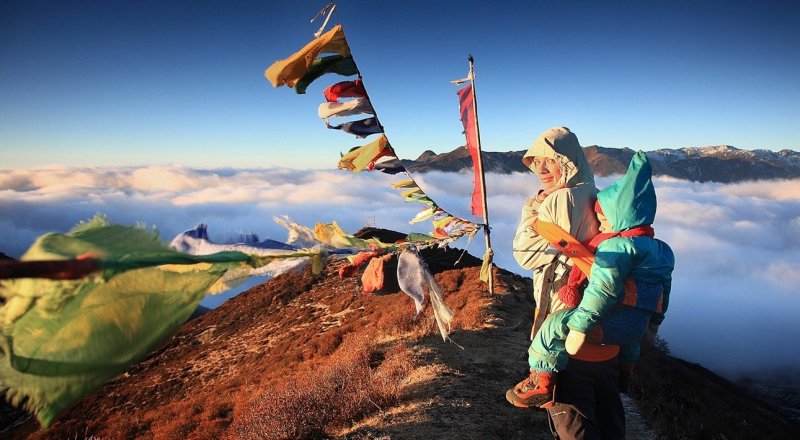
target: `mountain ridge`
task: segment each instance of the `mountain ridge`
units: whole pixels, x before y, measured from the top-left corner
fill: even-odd
[[[727,145],[702,147],[689,147],[677,149],[661,149],[645,152],[650,160],[655,176],[667,176],[679,179],[702,182],[730,183],[753,180],[788,179],[800,177],[800,152],[788,149],[777,151],[759,149],[755,150],[745,150]],[[472,170],[472,162],[465,145],[451,151],[439,154],[427,149],[416,160],[402,160],[406,168],[412,172],[422,173],[432,171],[455,172]],[[593,172],[596,176],[623,175],[635,150],[628,148],[609,148],[593,145],[583,148]],[[502,152],[483,151],[484,169],[488,172],[507,174],[514,172],[530,172],[521,162],[525,150]]]

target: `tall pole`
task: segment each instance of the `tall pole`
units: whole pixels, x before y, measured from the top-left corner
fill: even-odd
[[[472,88],[471,90],[475,123],[477,150],[477,165],[480,176],[480,185],[482,197],[483,220],[484,224],[485,240],[487,252],[491,252],[491,246],[489,220],[484,170],[483,167],[482,154],[479,125],[478,120],[478,106],[476,93],[475,78],[473,66],[474,62],[472,55],[469,55],[469,77],[472,82]],[[489,260],[488,287],[490,296],[494,294],[494,280],[492,268],[493,264],[491,261],[492,257],[490,255]]]

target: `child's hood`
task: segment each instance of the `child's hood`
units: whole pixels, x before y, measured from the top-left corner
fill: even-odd
[[[652,180],[652,170],[646,155],[643,151],[638,151],[633,157],[626,173],[623,177],[598,193],[597,197],[604,214],[608,219],[613,231],[618,232],[637,226],[652,224],[654,220],[657,206],[655,189]]]

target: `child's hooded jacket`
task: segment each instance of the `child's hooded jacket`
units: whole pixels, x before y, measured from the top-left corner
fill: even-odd
[[[597,247],[588,285],[581,301],[568,323],[570,329],[587,333],[625,299],[623,289],[626,278],[630,277],[635,282],[637,295],[634,307],[653,312],[652,323],[659,324],[663,321],[663,313],[667,309],[671,283],[671,275],[674,268],[674,255],[669,246],[660,240],[645,236],[628,237],[616,236],[603,241]],[[656,211],[656,196],[652,181],[652,170],[645,154],[640,151],[633,158],[625,176],[597,194],[598,201],[614,232],[619,232],[639,226],[653,224]]]

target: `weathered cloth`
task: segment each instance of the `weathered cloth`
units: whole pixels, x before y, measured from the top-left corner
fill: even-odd
[[[308,70],[297,82],[293,88],[297,94],[305,94],[308,86],[321,76],[328,73],[334,73],[345,76],[355,75],[359,72],[351,56],[331,55],[329,56],[321,57],[314,60]]]
[[[344,97],[366,97],[366,91],[360,78],[350,81],[345,81],[339,82],[328,87],[322,92],[328,102],[335,102]]]
[[[23,261],[69,259],[88,253],[95,255],[102,271],[95,275],[76,280],[57,280],[28,278],[4,281],[0,285],[0,294],[6,301],[0,309],[1,334],[0,339],[0,389],[12,404],[21,404],[36,415],[42,426],[49,426],[60,412],[89,392],[128,368],[174,332],[191,314],[205,295],[225,290],[227,282],[248,274],[251,268],[266,261],[237,252],[225,252],[201,256],[187,255],[170,249],[160,241],[155,231],[113,225],[99,217],[64,234],[47,234],[39,238],[22,257]]]
[[[337,25],[326,33],[308,43],[305,47],[283,60],[277,61],[270,66],[265,72],[265,76],[275,88],[284,84],[290,87],[294,87],[297,82],[306,74],[314,61],[320,53],[335,53],[342,56],[347,56],[351,54],[345,38],[342,26]]]
[[[447,340],[454,313],[445,305],[440,287],[417,252],[410,249],[401,251],[398,261],[397,275],[400,288],[415,301],[417,315],[423,310],[425,302],[425,293],[428,292],[436,322],[443,340]]]

